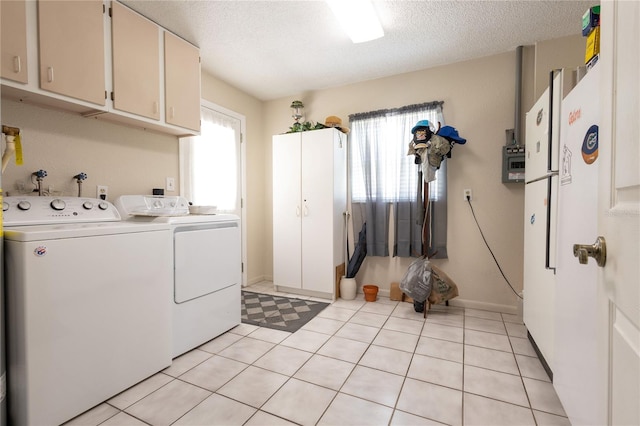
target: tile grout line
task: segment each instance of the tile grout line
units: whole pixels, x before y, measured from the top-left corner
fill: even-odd
[[[341,393],[379,405],[388,407],[392,409],[389,425],[392,422],[396,411],[403,411],[398,409],[398,405],[403,388],[404,389],[411,365],[415,357],[417,348],[421,338],[423,337],[422,332],[426,329],[427,325],[426,318],[422,323],[416,342],[413,346],[413,350],[406,370],[403,376],[402,384],[396,398],[393,406],[389,406],[373,401],[353,395],[347,393],[341,392],[347,382],[352,375],[355,369],[360,366],[393,374],[393,373],[379,368],[369,367],[360,364],[367,352],[374,346],[383,348],[396,349],[382,345],[374,345],[374,341],[380,334],[384,327],[392,318],[396,318],[400,320],[410,320],[412,319],[400,316],[393,316],[394,312],[400,304],[396,303],[390,313],[381,314],[375,311],[361,310],[367,305],[366,303],[359,306],[358,308],[350,318],[345,321],[339,320],[343,324],[329,335],[330,337],[318,348],[312,352],[308,352],[312,355],[291,374],[288,374],[287,380],[259,407],[256,410],[245,423],[249,421],[260,411],[273,415],[279,418],[283,418],[277,415],[262,410],[262,408],[279,390],[293,379],[295,374],[307,364],[312,357],[317,356],[325,356],[318,353],[327,343],[331,338],[336,337],[338,332],[348,324],[367,326],[366,324],[361,324],[351,321],[357,313],[362,313],[378,315],[384,315],[386,318],[380,326],[376,326],[377,330],[374,337],[368,342],[362,342],[367,344],[366,348],[355,362],[351,371],[342,383],[340,387],[337,391],[330,388],[300,379],[296,379],[310,384],[334,391],[335,393],[331,400],[325,408],[316,423],[318,423],[327,412],[332,403],[335,401],[339,393]],[[181,376],[194,369],[215,356],[239,362],[246,365],[245,367],[233,377],[217,388],[220,389],[244,371],[250,366],[253,366],[260,369],[279,374],[283,374],[263,367],[256,366],[255,363],[271,352],[283,342],[286,338],[279,342],[263,341],[274,345],[270,349],[255,360],[250,364],[220,355],[219,352],[248,337],[259,328],[258,328],[246,334],[238,335],[241,338],[233,342],[228,344],[216,353],[209,352],[203,349],[199,349],[210,355],[205,359],[192,366],[178,376],[172,376],[162,372],[158,372],[172,378],[169,382],[145,396],[145,397],[155,392],[176,380],[180,381],[183,383],[195,386],[207,391],[211,394],[206,398],[195,406],[179,417],[181,418],[188,413],[197,407],[205,400],[214,394],[253,408],[255,407],[229,397],[210,390],[183,380]],[[464,391],[465,378],[466,354],[466,347],[467,317],[465,310],[463,308],[462,313],[462,366],[463,370],[462,375],[462,379],[461,424],[464,424],[464,396],[467,392]],[[516,363],[516,367],[520,376],[521,382],[525,392],[529,406],[528,408],[532,415],[535,423],[537,424],[537,420],[533,412],[533,408],[531,404],[531,399],[524,383],[524,377],[516,356],[513,343],[504,319],[501,315],[501,322],[506,332],[506,336],[509,343],[510,351]],[[522,406],[482,395],[471,393],[469,393],[474,395],[515,406],[522,407]],[[105,401],[106,404],[117,409],[119,411],[115,414],[124,413],[137,419],[137,417],[123,411]],[[412,335],[412,333],[407,333],[400,330],[387,329],[390,331],[405,334]],[[498,320],[492,320],[488,318],[477,317],[473,315],[469,315],[470,317],[498,322]],[[434,324],[450,327],[456,327],[449,324],[440,324],[436,321]],[[500,335],[500,333],[494,333],[490,331],[480,330],[473,330],[494,334]],[[145,398],[143,397],[126,407],[130,407]],[[281,297],[285,297],[275,293],[274,296]],[[252,339],[262,341],[264,340],[252,337]],[[501,372],[503,371],[488,369],[486,370]],[[438,340],[449,341],[444,339],[432,338]],[[340,360],[339,358],[327,357],[333,359]],[[435,358],[446,359],[448,358],[435,357]],[[285,420],[293,422],[292,420],[286,419]],[[329,306],[334,305],[331,302]],[[480,346],[481,348],[489,349],[491,348],[485,348]],[[330,320],[334,318],[326,318]],[[481,369],[485,367],[477,367]],[[563,416],[557,415],[555,415],[561,417]],[[544,412],[548,411],[542,410]],[[409,414],[416,415],[411,413]]]

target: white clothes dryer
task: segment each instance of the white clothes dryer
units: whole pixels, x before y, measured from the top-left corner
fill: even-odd
[[[114,203],[124,220],[131,222],[152,224],[165,223],[171,227],[173,236],[171,247],[173,254],[173,329],[173,358],[203,344],[240,324],[241,310],[241,286],[242,274],[240,221],[238,216],[227,214],[190,214],[188,201],[184,197],[174,196],[163,197],[142,195],[125,195],[116,199]]]
[[[99,199],[38,197],[5,197],[3,201],[7,311],[7,342],[9,423],[19,425],[51,425],[63,423],[165,368],[171,364],[171,270],[172,260],[170,227],[166,224],[139,224],[121,221],[118,212],[111,203]]]

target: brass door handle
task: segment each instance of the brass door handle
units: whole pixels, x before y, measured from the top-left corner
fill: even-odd
[[[593,257],[596,261],[598,266],[602,267],[605,266],[606,260],[606,242],[603,236],[599,236],[596,241],[593,245],[589,245],[573,244],[573,252],[574,256],[578,258],[580,264],[588,264],[588,257]]]

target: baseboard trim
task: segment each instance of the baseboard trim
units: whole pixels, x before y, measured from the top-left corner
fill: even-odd
[[[458,307],[476,309],[488,311],[518,315],[518,307],[516,306],[492,303],[463,299],[456,297],[456,298],[449,300],[449,305]],[[260,276],[250,279],[246,286],[257,284],[265,281],[272,282],[272,277],[268,276]],[[390,298],[390,289],[380,288],[378,294],[378,298]],[[362,294],[362,286],[360,285],[357,290],[357,293]]]
[[[499,304],[484,302],[470,300],[466,299],[456,298],[449,300],[449,305],[452,306],[482,310],[511,314],[517,314],[518,312],[517,306]]]
[[[266,281],[272,282],[272,277],[268,276],[260,276],[249,279],[248,278],[248,282],[242,287],[245,287],[256,284]]]

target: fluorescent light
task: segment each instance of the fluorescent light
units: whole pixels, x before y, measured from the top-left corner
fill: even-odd
[[[384,33],[375,10],[370,0],[327,0],[328,4],[346,32],[354,43],[360,43],[376,39],[384,36]]]

